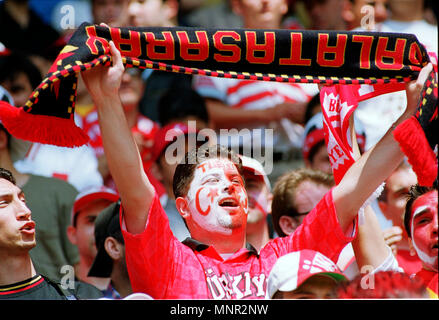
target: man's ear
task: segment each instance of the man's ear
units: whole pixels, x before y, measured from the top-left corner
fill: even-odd
[[[291,234],[296,230],[299,225],[293,218],[289,216],[284,215],[279,218],[279,225],[281,229],[286,235],[290,235]]]
[[[0,129],[0,150],[5,149],[7,149],[8,145],[8,140],[6,132],[4,130]]]
[[[123,244],[119,243],[116,239],[110,236],[105,239],[104,243],[104,247],[107,253],[113,260],[117,260],[121,259],[124,255],[123,254]]]
[[[70,224],[67,228],[67,236],[69,240],[72,244],[76,245],[76,228],[71,225]]]
[[[417,253],[412,242],[412,240],[409,236],[408,241],[410,256],[417,256]]]
[[[187,199],[183,197],[178,197],[176,200],[176,207],[183,219],[185,219],[191,216],[190,210],[189,209],[189,205]]]

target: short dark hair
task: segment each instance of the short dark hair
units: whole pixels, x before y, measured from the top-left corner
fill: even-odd
[[[415,200],[421,196],[434,190],[438,190],[438,180],[436,179],[434,183],[431,187],[422,186],[418,184],[411,187],[407,196],[407,201],[404,214],[404,226],[407,233],[410,238],[411,236],[411,229],[410,224],[412,216],[411,212],[412,210],[412,206]]]
[[[1,168],[0,166],[0,178],[1,178],[5,179],[9,181],[13,184],[16,185],[16,181],[14,177],[10,171],[4,168]]]
[[[301,168],[285,173],[277,180],[273,189],[273,195],[271,213],[273,221],[273,225],[278,235],[282,237],[287,236],[280,227],[279,222],[281,216],[287,216],[294,217],[298,216],[299,212],[297,212],[294,196],[295,191],[300,184],[305,181],[310,181],[320,185],[331,187],[334,185],[334,180],[332,175],[324,172],[307,168]]]
[[[173,190],[175,198],[181,197],[186,195],[189,189],[190,184],[193,179],[195,170],[198,165],[207,160],[214,158],[223,158],[228,159],[236,165],[238,171],[242,176],[242,161],[238,155],[232,150],[224,146],[216,144],[217,145],[206,146],[202,146],[198,148],[195,148],[187,152],[181,162],[176,167],[173,179]]]

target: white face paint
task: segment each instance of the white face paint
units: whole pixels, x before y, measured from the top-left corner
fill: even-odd
[[[438,256],[430,256],[426,253],[420,249],[416,243],[415,237],[413,237],[412,240],[413,247],[414,247],[419,258],[426,264],[430,267],[432,268],[436,265],[437,267],[437,264]],[[421,213],[428,209],[428,206],[422,206],[417,208],[413,215],[411,226],[411,230],[414,230],[414,225],[415,217]]]
[[[419,197],[413,204],[413,212],[411,220],[411,237],[413,246],[415,249],[418,256],[422,261],[425,268],[438,271],[438,251],[437,247],[438,241],[437,227],[438,222],[437,218],[437,191],[433,191]]]
[[[209,159],[198,165],[194,173],[194,177],[192,181],[186,197],[188,201],[192,220],[202,229],[209,233],[216,232],[224,234],[231,234],[233,230],[244,226],[248,209],[248,205],[247,196],[242,179],[235,165],[230,161],[226,159]]]

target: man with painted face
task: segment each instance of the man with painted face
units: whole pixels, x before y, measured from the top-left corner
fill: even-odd
[[[438,186],[436,180],[433,187],[425,187],[417,185],[413,186],[410,190],[404,216],[404,225],[409,237],[409,242],[412,252],[413,250],[422,262],[422,269],[416,273],[416,278],[420,278],[424,283],[431,298],[438,298]]]
[[[176,168],[173,186],[178,211],[185,220],[192,238],[181,243],[172,235],[166,215],[152,186],[143,170],[140,156],[123,114],[118,92],[124,69],[121,56],[114,43],[109,42],[113,63],[112,67],[100,66],[83,73],[85,83],[97,107],[103,140],[104,149],[110,169],[122,200],[121,225],[126,246],[126,260],[133,291],[146,292],[155,299],[232,299],[249,298],[261,299],[266,296],[267,278],[277,258],[290,252],[305,249],[317,250],[335,262],[342,248],[354,238],[357,227],[357,212],[370,195],[394,169],[404,156],[391,131],[371,151],[364,154],[347,172],[342,181],[329,192],[306,217],[302,225],[289,237],[272,239],[259,253],[246,246],[246,230],[248,207],[247,193],[240,173],[241,163],[240,158],[220,147],[192,149]],[[422,70],[418,79],[407,86],[408,100],[407,110],[395,125],[408,118],[415,112],[419,96],[426,78],[431,69],[430,65]],[[364,171],[376,173],[364,175]]]

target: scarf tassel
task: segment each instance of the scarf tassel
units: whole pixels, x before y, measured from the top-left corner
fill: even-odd
[[[83,131],[83,130],[74,123],[73,119],[68,119],[50,116],[32,114],[24,111],[23,108],[18,108],[0,100],[0,116],[1,122],[11,135],[17,138],[45,144],[49,144],[66,147],[78,147],[89,142],[89,137]]]
[[[418,178],[418,183],[423,186],[432,186],[438,174],[438,163],[437,158],[430,146],[425,136],[424,132],[417,119],[413,116],[406,120],[396,127],[394,131],[393,130],[394,137],[398,142],[402,151],[403,151],[412,167]]]

